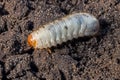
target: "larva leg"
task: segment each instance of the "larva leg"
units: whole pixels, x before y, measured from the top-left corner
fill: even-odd
[[[47,52],[51,54],[52,52],[50,48],[46,48],[46,50],[49,51]]]

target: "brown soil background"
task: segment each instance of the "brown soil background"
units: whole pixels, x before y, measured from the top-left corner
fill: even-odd
[[[4,80],[8,79],[23,80],[120,80],[120,0],[0,0],[0,79]],[[96,16],[99,20],[101,28],[99,36],[91,38],[82,38],[74,39],[72,40],[52,48],[52,54],[47,54],[49,53],[45,50],[39,50],[29,49],[29,47],[27,44],[27,37],[32,31],[37,29],[40,25],[45,24],[54,20],[62,17],[69,14],[73,13],[75,12],[87,12],[92,14]]]

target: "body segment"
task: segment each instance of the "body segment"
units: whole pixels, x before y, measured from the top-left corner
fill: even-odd
[[[82,37],[87,36],[92,36],[96,34],[99,30],[99,23],[97,19],[93,16],[87,13],[74,13],[76,14],[69,15],[59,20],[55,20],[55,21],[48,24],[42,26],[37,30],[32,32],[28,37],[28,41],[29,45],[30,45],[35,48],[41,48],[39,49],[48,48],[54,46],[58,45],[56,44],[61,44],[63,42],[67,42],[65,41],[72,40],[74,38]]]

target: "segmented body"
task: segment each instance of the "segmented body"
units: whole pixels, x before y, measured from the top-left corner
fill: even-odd
[[[93,16],[87,13],[74,13],[76,14],[69,15],[65,17],[61,18],[63,19],[55,20],[55,21],[48,24],[42,26],[37,30],[32,32],[28,37],[28,41],[29,45],[30,45],[35,48],[41,48],[39,49],[48,48],[54,46],[58,45],[56,44],[61,44],[63,42],[67,42],[65,41],[72,40],[74,38],[82,37],[87,36],[92,36],[98,33],[99,29],[99,23],[97,19]]]

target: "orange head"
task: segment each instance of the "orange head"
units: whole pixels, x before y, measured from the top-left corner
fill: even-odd
[[[30,46],[35,48],[36,46],[36,40],[31,39],[33,38],[31,34],[27,36],[29,37],[28,38],[27,41]]]

